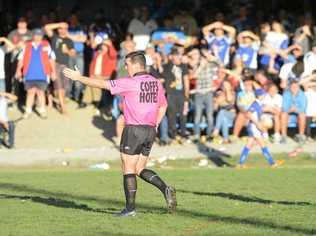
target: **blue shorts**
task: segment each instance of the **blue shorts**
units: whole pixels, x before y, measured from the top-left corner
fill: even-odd
[[[282,111],[288,113],[289,113],[292,107],[294,107],[296,108],[296,112],[294,113],[306,113],[306,102],[303,101],[307,99],[306,98],[303,92],[301,90],[298,95],[294,98],[289,90],[285,90],[283,94],[283,100]]]

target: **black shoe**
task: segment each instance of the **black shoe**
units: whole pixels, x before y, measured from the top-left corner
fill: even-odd
[[[174,213],[176,210],[177,203],[176,196],[176,191],[173,187],[167,186],[166,190],[165,191],[165,197],[167,205],[168,210],[170,213]]]
[[[131,211],[128,211],[126,208],[124,209],[119,213],[114,214],[114,216],[119,217],[132,217],[136,216],[136,212],[135,210]]]
[[[80,109],[85,108],[87,107],[87,103],[83,102],[79,102],[78,105],[79,110]]]
[[[15,137],[15,124],[11,121],[9,121],[8,124],[9,125],[8,134],[9,138],[8,136],[8,148],[12,148],[14,147]]]

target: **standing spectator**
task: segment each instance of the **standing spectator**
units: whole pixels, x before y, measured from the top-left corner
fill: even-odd
[[[35,101],[35,96],[37,96],[38,102],[38,112],[41,118],[47,118],[45,106],[46,105],[45,96],[45,90],[47,89],[49,78],[55,79],[55,56],[47,40],[43,40],[43,32],[39,29],[35,29],[33,32],[33,37],[32,41],[27,42],[22,52],[19,56],[19,60],[16,73],[16,78],[22,80],[22,74],[24,78],[24,86],[27,92],[26,106],[24,115],[23,116],[24,119],[28,118],[31,115],[33,106]]]
[[[182,65],[181,56],[177,48],[172,48],[170,55],[170,62],[164,65],[162,74],[165,79],[165,87],[167,95],[168,104],[167,117],[168,115],[169,137],[174,140],[177,134],[177,129],[176,125],[177,121],[177,115],[179,115],[180,121],[180,136],[185,137],[186,126],[185,128],[186,121],[186,115],[184,111],[187,110],[188,105],[189,93],[189,85],[188,70],[187,65],[183,64]]]
[[[215,56],[227,67],[230,61],[230,47],[234,40],[236,33],[236,31],[234,27],[226,25],[219,21],[218,21],[211,24],[204,26],[202,30],[204,37],[207,41],[209,45],[209,47]],[[214,33],[210,32],[214,30]]]
[[[112,41],[108,40],[106,40],[102,42],[102,43],[98,45],[97,50],[91,62],[89,70],[90,76],[90,77],[101,80],[105,80],[104,81],[109,79],[114,78],[116,70],[117,58],[117,52],[112,43]],[[102,104],[102,96],[101,89],[94,88],[90,88],[91,94],[92,102],[100,108]],[[97,114],[101,113],[97,110]]]
[[[212,134],[213,138],[216,139],[221,131],[223,138],[223,143],[226,144],[230,142],[229,137],[229,128],[233,123],[234,119],[236,115],[235,104],[235,93],[231,84],[228,80],[224,80],[221,87],[217,92],[217,96],[215,98],[215,110],[217,107],[217,112],[215,126],[214,130]]]
[[[136,50],[145,50],[146,47],[150,40],[150,35],[153,31],[157,29],[157,25],[155,21],[156,20],[150,19],[149,11],[147,7],[146,6],[142,6],[142,7],[134,9],[134,17],[130,22],[128,26],[128,33],[132,33],[135,37],[133,39],[136,45]]]
[[[52,48],[56,55],[56,79],[54,82],[54,88],[57,94],[58,99],[61,113],[66,114],[67,112],[65,105],[65,93],[69,87],[69,79],[63,75],[62,70],[65,67],[69,67],[70,57],[75,57],[76,53],[73,42],[68,36],[68,24],[64,22],[58,23],[53,23],[45,25],[45,29],[46,33],[51,40]],[[57,29],[57,34],[53,31]]]
[[[249,17],[248,15],[248,11],[247,6],[244,5],[239,7],[239,14],[236,19],[232,21],[232,25],[236,28],[238,32],[241,32],[246,30],[250,30],[254,28],[254,20]]]
[[[267,32],[262,45],[263,46],[260,51],[260,54],[262,54],[260,61],[260,64],[271,73],[273,74],[277,74],[280,68],[283,63],[284,52],[288,47],[289,43],[289,39],[288,37],[284,32],[283,26],[279,23],[279,22],[275,21],[272,24],[272,31]]]
[[[0,37],[0,92],[4,92],[6,91],[5,74],[6,76],[5,69],[5,54],[11,52],[15,47],[13,43],[11,41],[4,37]]]
[[[12,148],[14,147],[15,139],[15,126],[14,122],[9,120],[8,113],[8,103],[17,101],[17,96],[14,95],[9,93],[4,92],[0,92],[0,129],[2,133],[3,131],[8,132],[8,140],[5,140],[5,143],[8,148]]]
[[[315,36],[316,28],[312,23],[312,18],[310,17],[305,16],[304,22],[303,26],[300,27],[296,29],[294,39],[295,43],[298,43],[302,48],[304,54],[305,54],[310,50],[312,41]]]
[[[191,36],[195,36],[197,33],[197,24],[196,20],[192,16],[186,8],[187,7],[182,7],[182,9],[180,9],[174,18],[174,20],[175,26],[185,33],[186,35]]]
[[[281,133],[282,137],[281,139],[281,143],[286,143],[287,139],[287,132],[289,119],[289,115],[293,113],[297,115],[298,119],[298,135],[296,135],[296,138],[299,143],[303,144],[306,138],[304,134],[306,125],[306,113],[307,101],[306,97],[304,93],[300,88],[300,86],[297,80],[292,80],[290,83],[289,89],[285,90],[283,94],[282,112],[281,117]]]
[[[205,57],[201,56],[200,50],[194,46],[193,48],[189,48],[187,54],[190,60],[190,64],[192,69],[192,78],[196,80],[195,86],[194,105],[195,112],[194,119],[194,129],[195,141],[198,141],[200,138],[200,124],[204,109],[206,110],[207,126],[207,132],[206,130],[207,139],[211,138],[213,127],[213,95],[214,89],[213,84],[213,80],[217,79],[219,70],[219,64],[213,61],[208,61]]]
[[[18,59],[17,59],[19,54],[22,50],[26,41],[31,40],[32,36],[32,34],[30,30],[28,30],[28,25],[26,19],[22,17],[18,19],[17,24],[17,29],[14,30],[9,33],[8,38],[15,46],[14,50],[12,51],[10,64],[10,68],[8,72],[8,76],[6,82],[6,90],[10,92],[13,91],[17,95],[18,99],[18,104],[20,105],[24,104],[25,98],[25,94],[23,86],[23,84],[16,80],[12,81],[13,76],[14,77],[17,65]]]
[[[282,97],[278,92],[278,87],[273,83],[269,85],[267,89],[267,93],[264,98],[262,102],[263,108],[263,112],[269,116],[269,118],[273,119],[274,125],[274,134],[273,139],[274,143],[279,143],[281,139],[280,130],[281,132],[281,121],[282,101]]]
[[[69,19],[69,29],[68,38],[70,38],[74,43],[74,48],[76,52],[75,56],[70,58],[70,65],[72,68],[76,66],[80,73],[84,75],[84,51],[85,43],[87,39],[87,36],[82,27],[78,19],[77,15],[73,14],[72,14]],[[87,105],[82,101],[83,97],[83,93],[85,88],[83,84],[77,81],[72,82],[74,83],[70,82],[70,84],[74,85],[70,87],[73,89],[73,96],[74,100],[78,102],[79,107],[83,108]]]
[[[238,36],[238,40],[239,46],[236,52],[235,59],[236,60],[241,61],[241,62],[245,68],[249,68],[253,72],[255,72],[258,66],[257,63],[257,53],[259,49],[260,45],[260,39],[257,35],[250,31],[242,31]],[[236,63],[237,65],[241,63]]]

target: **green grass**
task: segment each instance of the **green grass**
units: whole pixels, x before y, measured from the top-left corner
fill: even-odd
[[[166,214],[165,203],[160,192],[151,186],[140,180],[138,181],[137,204],[137,216],[133,218],[119,219],[112,216],[112,212],[117,212],[124,207],[124,198],[121,184],[122,180],[117,163],[110,163],[115,167],[108,171],[91,171],[78,168],[30,169],[26,170],[1,168],[0,173],[0,235],[133,235],[265,235],[316,235],[316,204],[315,159],[304,154],[299,158],[290,160],[281,155],[277,158],[286,158],[286,165],[282,168],[273,170],[269,169],[263,159],[254,157],[249,159],[249,164],[255,168],[243,170],[238,170],[231,168],[196,168],[197,161],[171,161],[166,164],[170,169],[156,168],[157,172],[169,183],[177,188],[178,203],[178,210],[175,215]],[[229,163],[237,162],[234,157]]]

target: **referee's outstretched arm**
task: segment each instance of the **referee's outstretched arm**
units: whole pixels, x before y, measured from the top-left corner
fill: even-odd
[[[89,77],[82,76],[79,71],[70,69],[71,68],[66,68],[63,70],[63,74],[68,78],[74,81],[79,81],[84,84],[88,86],[96,88],[105,89],[109,90],[110,89],[107,83],[104,82],[106,81],[91,78]]]

